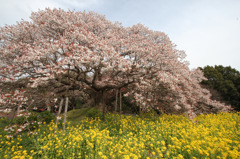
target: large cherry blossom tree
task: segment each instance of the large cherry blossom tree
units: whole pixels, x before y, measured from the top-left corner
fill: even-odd
[[[190,71],[185,60],[185,53],[176,49],[176,47],[164,32],[153,31],[144,26],[139,24],[126,28],[117,22],[113,23],[109,21],[103,16],[93,12],[83,12],[65,11],[61,9],[47,9],[32,13],[31,17],[31,21],[23,21],[19,22],[15,25],[2,27],[0,30],[0,81],[4,82],[9,81],[15,81],[22,78],[30,80],[30,86],[35,87],[48,82],[57,83],[64,89],[66,96],[70,90],[90,90],[91,93],[99,96],[103,99],[104,93],[110,90],[123,88],[129,86],[134,88],[128,93],[132,93],[137,101],[142,103],[142,107],[157,107],[158,109],[181,110],[191,112],[202,108],[198,108],[199,103],[203,103],[208,106],[210,105],[220,111],[230,108],[210,100],[210,94],[199,86],[199,82],[204,78],[200,70]],[[160,102],[167,103],[167,108],[163,108]],[[103,113],[105,108],[103,103]]]

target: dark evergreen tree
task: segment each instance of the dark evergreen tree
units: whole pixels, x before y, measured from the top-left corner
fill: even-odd
[[[225,67],[221,65],[216,66],[216,64],[213,68],[213,66],[206,66],[203,68],[199,68],[204,72],[204,76],[209,80],[206,80],[202,81],[202,84],[212,92],[211,90],[213,89],[220,93],[221,97],[227,104],[231,104],[233,108],[237,111],[240,111],[240,72],[237,70],[229,66]],[[215,94],[215,99],[216,97],[216,92]]]

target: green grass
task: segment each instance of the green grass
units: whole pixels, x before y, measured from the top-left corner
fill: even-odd
[[[72,110],[67,113],[67,121],[69,121],[73,126],[79,124],[81,121],[82,120],[85,118],[87,113],[91,108],[83,108],[81,109],[76,109]]]

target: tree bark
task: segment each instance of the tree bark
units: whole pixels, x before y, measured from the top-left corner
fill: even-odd
[[[102,102],[102,91],[98,92],[93,92],[91,93],[91,97],[93,100],[94,101],[93,106],[98,107]]]
[[[105,121],[105,106],[104,95],[104,91],[102,91],[102,103],[101,101],[102,107],[102,113],[103,121]]]
[[[13,109],[13,114],[11,120],[13,120],[15,116],[16,110],[16,108]],[[9,116],[9,118],[10,118],[10,117]]]
[[[57,116],[56,124],[55,131],[57,130],[58,126],[59,118],[57,118],[61,116],[60,115],[62,109],[63,101],[65,99],[61,98],[60,105],[59,106],[59,110]]]
[[[139,103],[139,115],[141,115],[141,107]]]
[[[117,110],[118,102],[118,88],[116,91],[116,97],[115,110],[115,121],[116,119]]]
[[[49,111],[50,113],[51,109],[49,100],[46,100],[47,111]]]
[[[122,108],[122,95],[121,88],[119,94],[120,92],[120,119],[121,121]]]
[[[17,117],[20,113],[20,105],[18,105],[17,110]]]
[[[67,96],[66,98],[65,106],[64,119],[63,130],[63,134],[65,132],[66,124],[67,111],[68,107],[68,102],[69,98]]]

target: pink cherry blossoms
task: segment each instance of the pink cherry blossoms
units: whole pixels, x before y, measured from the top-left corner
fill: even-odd
[[[95,93],[105,92],[116,89],[125,88],[130,88],[128,94],[132,94],[142,108],[152,108],[161,110],[163,112],[180,112],[197,113],[224,111],[230,110],[231,108],[210,99],[211,95],[206,89],[201,88],[199,82],[205,78],[200,70],[189,70],[184,52],[176,49],[176,46],[172,43],[167,35],[162,32],[153,31],[140,24],[135,25],[127,28],[118,23],[114,23],[109,21],[103,16],[93,12],[83,12],[65,11],[61,9],[47,9],[32,13],[31,17],[31,21],[22,21],[14,25],[0,28],[0,82],[12,82],[25,78],[29,80],[29,87],[35,87],[50,82],[60,83],[66,90],[90,90]]]

